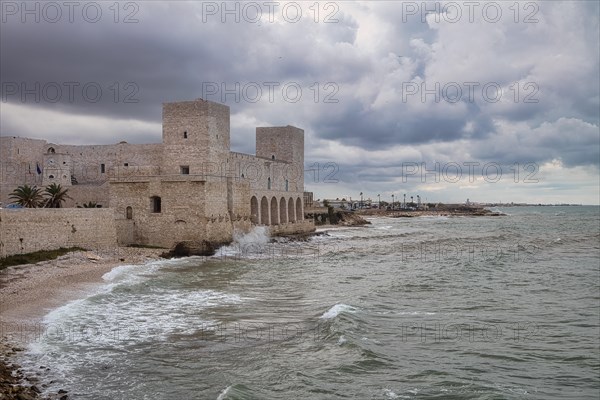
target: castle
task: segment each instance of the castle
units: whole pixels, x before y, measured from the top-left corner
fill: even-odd
[[[15,137],[0,137],[0,157],[2,161],[0,184],[0,201],[5,205],[10,203],[9,195],[18,185],[28,184],[43,187],[55,182],[66,188],[71,199],[64,205],[72,207],[90,202],[113,210],[118,245],[150,245],[172,248],[181,243],[194,247],[232,242],[234,231],[248,232],[254,225],[269,225],[272,234],[288,234],[314,231],[314,224],[303,217],[304,165],[304,131],[293,126],[256,128],[256,156],[230,151],[230,111],[228,106],[199,99],[163,104],[162,127],[163,142],[158,144],[131,144],[124,142],[112,145],[60,145],[41,140]]]

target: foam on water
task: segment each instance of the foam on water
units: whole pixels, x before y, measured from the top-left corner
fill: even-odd
[[[147,262],[146,264],[136,265],[124,265],[118,266],[102,276],[103,280],[108,283],[119,284],[131,284],[140,282],[148,278],[148,275],[155,273],[162,268],[166,266],[183,266],[202,258],[198,257],[187,257],[189,258],[177,259],[158,260]]]
[[[349,305],[343,304],[336,304],[320,316],[321,319],[332,319],[338,316],[340,313],[345,312],[354,313],[356,312],[356,308]]]
[[[394,392],[391,390],[386,388],[385,390],[384,388],[384,393],[386,397],[386,398],[393,399],[399,398],[398,397],[398,395]]]
[[[232,386],[230,385],[221,392],[217,398],[217,400],[222,400],[226,399],[226,397]]]
[[[233,235],[233,241],[230,245],[224,246],[218,249],[213,257],[234,257],[253,258],[258,254],[268,253],[264,251],[270,240],[270,235],[268,227],[262,226],[255,226],[250,232],[246,233],[236,231]]]

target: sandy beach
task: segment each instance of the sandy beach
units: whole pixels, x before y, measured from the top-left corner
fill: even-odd
[[[102,276],[118,265],[141,264],[157,259],[164,249],[128,248],[118,248],[109,252],[83,251],[69,253],[54,260],[32,264],[9,267],[0,272],[0,399],[32,399],[41,398],[36,384],[44,385],[38,382],[38,378],[25,376],[19,365],[15,364],[15,357],[26,345],[44,332],[43,317],[52,310],[76,299],[81,298],[103,282]],[[56,395],[43,398],[68,400],[68,393],[57,393]]]

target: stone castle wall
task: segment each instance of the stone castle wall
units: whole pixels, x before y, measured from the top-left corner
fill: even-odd
[[[3,168],[0,178],[0,202],[9,203],[8,195],[19,185],[26,183],[42,186],[55,182],[67,187],[72,198],[65,203],[65,207],[74,207],[91,201],[110,208],[120,244],[143,244],[171,248],[179,243],[224,243],[232,241],[234,230],[247,232],[254,225],[279,226],[275,231],[282,233],[299,233],[315,229],[303,221],[304,163],[304,131],[293,126],[256,128],[256,155],[230,152],[230,113],[228,105],[199,100],[163,104],[163,144],[127,144],[74,146],[50,143],[43,140],[3,137],[1,149]]]
[[[19,186],[25,184],[32,186],[44,187],[53,182],[69,188],[70,194],[75,200],[64,203],[67,208],[93,201],[108,207],[108,186],[100,187],[111,178],[143,175],[160,174],[160,168],[162,164],[163,150],[162,144],[131,144],[123,142],[111,145],[63,145],[51,143],[44,140],[15,137],[0,137],[0,203],[10,204],[9,194]],[[71,185],[71,177],[75,178],[77,184]]]
[[[41,250],[52,250],[57,248],[78,246],[87,249],[110,249],[115,247],[117,243],[117,234],[113,215],[114,211],[110,209],[73,209],[30,209],[0,210],[0,258],[16,254],[29,253]]]

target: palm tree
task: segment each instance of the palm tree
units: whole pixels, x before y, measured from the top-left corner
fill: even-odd
[[[42,205],[43,198],[41,193],[41,189],[35,186],[31,187],[26,184],[19,187],[12,192],[9,196],[15,203],[27,208],[34,208],[38,207]]]
[[[84,203],[83,206],[78,205],[77,208],[97,208],[98,206],[98,204],[96,202],[90,201],[88,203]]]
[[[63,189],[60,184],[52,183],[45,188],[44,194],[46,197],[45,203],[45,207],[50,208],[61,208],[63,202],[67,199],[71,199],[71,197],[67,195],[68,189]]]

